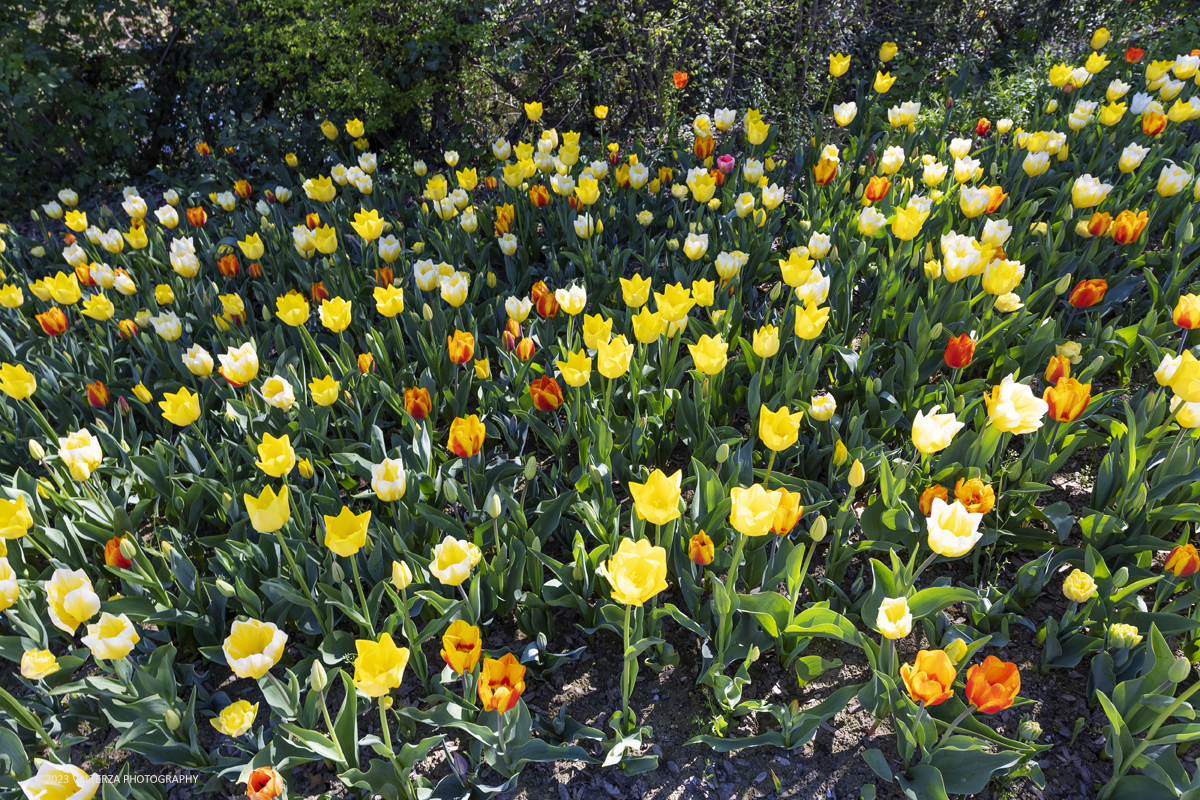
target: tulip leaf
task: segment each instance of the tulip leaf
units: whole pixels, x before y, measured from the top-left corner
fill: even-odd
[[[951,605],[978,600],[978,595],[973,591],[967,589],[951,587],[931,587],[918,592],[908,599],[909,609],[914,619],[918,619],[941,610]]]

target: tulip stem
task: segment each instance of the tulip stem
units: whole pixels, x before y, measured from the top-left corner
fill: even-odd
[[[318,692],[319,702],[324,720],[328,730],[329,736],[333,743],[335,748],[339,755],[339,760],[346,764],[346,758],[336,734],[334,726],[328,711],[324,690],[323,689]]]
[[[378,698],[378,703],[381,726],[385,746],[389,753],[392,753],[392,749],[390,733],[388,722],[386,716],[386,711],[383,700],[387,699],[387,694]]]
[[[367,628],[372,640],[376,639],[376,634],[373,625],[372,615],[369,610],[361,581],[357,564],[357,558],[354,554],[350,559],[352,567],[352,575],[359,598]]]
[[[324,619],[307,584],[299,570],[293,555],[284,538],[281,529],[276,529],[275,534],[292,574],[294,580],[300,587],[309,601],[312,609],[322,630],[323,635],[328,636],[329,632]]]
[[[954,720],[950,723],[937,745],[939,749],[945,745],[949,738],[958,726],[962,722],[978,708],[973,702]]]
[[[735,591],[735,586],[737,578],[740,561],[745,542],[745,536],[739,532],[737,534],[737,540],[734,546],[732,562],[727,577],[727,589],[731,592]]]
[[[630,726],[628,718],[629,712],[629,697],[631,693],[630,667],[631,663],[629,656],[629,646],[631,618],[631,605],[627,604],[625,610],[625,614],[623,630],[623,666],[622,689],[622,727],[628,730]]]
[[[769,459],[763,485],[764,489],[769,489],[769,484],[774,462],[776,457],[776,452],[773,448],[770,453]]]

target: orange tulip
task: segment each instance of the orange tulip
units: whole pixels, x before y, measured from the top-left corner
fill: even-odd
[[[261,767],[254,770],[247,781],[246,794],[248,800],[273,800],[284,792],[284,785],[282,777],[276,770],[270,767]]]
[[[1111,230],[1112,238],[1120,244],[1124,245],[1133,243],[1138,239],[1148,223],[1148,215],[1146,211],[1141,211],[1136,215],[1131,211],[1127,209],[1120,212],[1114,220]]]
[[[1107,212],[1095,212],[1089,220],[1087,224],[1087,230],[1093,236],[1104,236],[1108,231],[1112,223],[1112,216]]]
[[[310,293],[310,297],[314,303],[319,303],[324,300],[329,299],[330,296],[328,291],[324,285],[323,281],[318,281],[311,286]]]
[[[429,391],[422,387],[405,389],[404,396],[404,408],[414,419],[423,420],[428,416],[432,409],[432,403]]]
[[[514,342],[521,337],[520,323],[511,318],[507,318],[505,325],[505,333],[513,338]],[[512,349],[511,347],[507,349]]]
[[[498,186],[496,178],[490,175],[484,178],[484,183],[485,187],[489,190],[495,190]]]
[[[1043,398],[1049,406],[1049,416],[1060,422],[1071,422],[1078,418],[1086,408],[1090,400],[1091,384],[1082,384],[1074,378],[1065,377],[1058,380],[1056,384],[1046,389]]]
[[[463,364],[472,359],[474,355],[475,341],[471,333],[455,330],[454,335],[448,338],[448,352],[452,363]]]
[[[672,75],[672,79],[674,84],[677,89],[682,89],[687,85],[689,77],[687,72],[674,72]]]
[[[1180,297],[1173,311],[1173,321],[1182,328],[1190,330],[1200,327],[1200,296],[1193,294],[1185,294]]]
[[[550,195],[548,189],[542,185],[536,185],[529,190],[529,197],[533,205],[540,208],[546,206],[550,200]]]
[[[837,162],[830,159],[823,158],[813,167],[815,179],[818,185],[823,187],[827,185],[833,180],[837,173],[838,167]]]
[[[118,322],[118,331],[120,338],[131,338],[137,335],[139,329],[136,323],[131,319],[125,319]]]
[[[363,353],[358,356],[357,362],[361,373],[366,374],[375,370],[373,355],[369,353]]]
[[[557,380],[548,376],[544,376],[533,381],[529,387],[529,393],[535,408],[540,411],[555,411],[560,407],[563,401],[563,394]]]
[[[989,132],[991,128],[991,122],[986,118],[982,117],[977,120],[975,131],[978,136],[986,136]]]
[[[712,136],[708,135],[695,136],[694,147],[694,152],[697,158],[702,161],[712,156],[715,148],[715,141]]]
[[[1155,112],[1151,110],[1148,110],[1143,113],[1142,120],[1142,129],[1144,134],[1150,136],[1156,136],[1164,131],[1168,120],[1166,115]]]
[[[1055,355],[1051,356],[1046,370],[1044,374],[1044,378],[1048,384],[1052,385],[1058,382],[1062,378],[1071,376],[1071,363],[1068,357]]]
[[[774,516],[771,531],[779,535],[785,535],[791,532],[804,512],[804,506],[800,504],[801,496],[800,492],[790,492],[783,488],[775,490],[781,497]]]
[[[519,664],[514,654],[508,653],[500,659],[484,659],[478,682],[478,695],[484,711],[507,712],[516,706],[525,688],[524,678],[526,666]]]
[[[938,484],[933,484],[925,489],[920,496],[918,502],[920,510],[925,516],[929,516],[932,512],[932,504],[933,500],[939,498],[944,501],[948,500],[948,490],[945,486]]]
[[[109,393],[104,383],[97,381],[86,385],[86,393],[88,400],[90,406],[94,408],[103,408],[109,403]]]
[[[211,152],[211,148],[206,142],[202,141],[195,145],[196,152],[200,155],[209,155]]]
[[[248,272],[252,279],[253,278],[258,279],[263,277],[263,270],[260,262],[251,262],[248,267]]]
[[[484,424],[479,420],[478,416],[473,414],[465,418],[459,417],[452,422],[449,434],[449,449],[455,454],[463,458],[471,458],[480,451],[484,443],[486,432]]]
[[[318,213],[314,212],[306,215],[306,225],[310,230],[314,230],[322,225],[320,217]]]
[[[1200,557],[1195,546],[1188,543],[1175,547],[1170,553],[1164,566],[1164,570],[1170,572],[1177,577],[1187,577],[1197,572],[1200,567]]]
[[[526,337],[516,344],[516,352],[517,356],[521,361],[525,362],[530,360],[534,354],[535,350],[535,346],[533,341],[530,337]]]
[[[51,336],[57,336],[62,334],[69,328],[69,322],[63,310],[57,307],[55,307],[43,313],[35,315],[35,317],[45,333]]]
[[[946,346],[943,358],[948,367],[957,369],[968,367],[972,360],[976,344],[969,334],[965,333],[955,337],[951,337]]]
[[[967,480],[959,478],[955,486],[955,498],[971,513],[987,513],[995,506],[995,494],[990,484],[983,483],[980,479],[974,478]]]
[[[202,207],[190,207],[186,209],[186,217],[190,225],[194,227],[201,227],[207,222],[207,215],[205,211]]]
[[[252,192],[252,187],[245,179],[236,181],[233,188],[236,194],[243,199],[249,197]]]
[[[954,682],[957,672],[949,656],[942,650],[919,650],[912,665],[905,664],[900,667],[900,675],[913,701],[923,702],[926,707],[936,706],[952,697],[954,693]]]
[[[996,657],[990,655],[980,664],[974,665],[968,670],[966,688],[966,694],[969,701],[977,707],[980,712],[987,714],[994,714],[1011,707],[1020,689],[1020,677],[1018,669],[1014,663],[1002,661]]]
[[[125,536],[116,536],[106,542],[104,551],[105,565],[116,567],[123,569],[130,569],[133,562],[121,553],[120,546]]]
[[[555,317],[559,313],[560,307],[554,293],[546,293],[537,299],[536,306],[539,315],[543,318],[547,319]]]
[[[887,177],[871,176],[864,193],[865,198],[870,202],[877,202],[885,196],[890,188],[890,181]]]
[[[504,204],[496,207],[495,212],[494,230],[496,235],[499,236],[510,232],[515,218],[515,210],[513,204]],[[490,187],[494,189],[494,185]]]
[[[218,259],[218,268],[220,273],[227,278],[233,278],[238,275],[240,268],[239,263],[235,254],[230,253]]]
[[[462,675],[473,671],[481,656],[481,640],[479,628],[461,620],[455,620],[448,628],[442,638],[441,656],[448,666],[457,674]]]
[[[394,281],[394,271],[392,267],[382,267],[374,270],[375,280],[378,286],[383,287],[392,286]]]
[[[1103,279],[1090,279],[1079,282],[1072,291],[1069,298],[1070,305],[1076,308],[1087,308],[1095,305],[1103,300],[1108,287],[1107,282]]]
[[[90,265],[86,263],[80,263],[75,269],[76,276],[80,284],[84,286],[93,286],[97,285],[95,280],[92,278]]]
[[[689,559],[700,566],[708,566],[713,562],[715,555],[715,546],[712,539],[702,530],[689,539],[688,550]]]
[[[1127,62],[1132,64],[1141,62],[1145,54],[1145,50],[1141,48],[1129,47],[1125,52],[1125,59]]]
[[[1008,196],[1008,194],[1004,192],[1000,186],[987,187],[990,193],[989,200],[984,213],[990,214],[997,210]]]
[[[530,288],[530,298],[532,302],[536,304],[539,299],[546,294],[553,293],[545,283],[544,281],[539,280]]]

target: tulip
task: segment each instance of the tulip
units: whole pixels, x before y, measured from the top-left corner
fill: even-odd
[[[28,650],[23,653],[21,660],[20,672],[22,676],[29,680],[39,680],[57,672],[60,668],[54,655],[49,650]],[[40,763],[42,767],[49,766],[50,762],[44,761]],[[39,769],[39,774],[43,770]]]
[[[871,176],[864,192],[864,198],[869,202],[877,202],[885,196],[890,187],[890,182],[888,178],[877,176]]]
[[[644,344],[650,344],[658,340],[664,330],[666,322],[659,313],[651,313],[647,307],[643,306],[641,312],[632,318],[632,323],[636,340]]]
[[[581,285],[576,285],[566,289],[559,289],[554,292],[554,296],[560,308],[572,317],[581,313],[586,306],[587,296],[585,287]]]
[[[543,113],[543,105],[539,102],[535,102],[531,103],[525,103],[523,107],[530,122],[535,122],[539,120]]]
[[[525,688],[524,678],[527,667],[520,664],[512,653],[507,653],[500,659],[484,659],[479,678],[477,690],[481,705],[484,711],[493,711],[502,714],[513,709],[517,704]]]
[[[956,500],[970,513],[987,514],[995,505],[995,493],[991,486],[976,478],[966,480],[960,477],[956,483],[954,492]]]
[[[450,586],[460,586],[469,576],[471,571],[478,563],[482,555],[480,549],[472,543],[447,536],[442,542],[433,547],[431,561],[429,567],[430,571],[442,584]]]
[[[472,672],[479,661],[482,652],[480,632],[478,628],[461,619],[451,623],[442,637],[442,645],[441,656],[454,673],[461,675]]]
[[[991,393],[984,396],[991,424],[1001,431],[1019,434],[1031,433],[1042,426],[1042,419],[1049,409],[1047,403],[1035,397],[1029,386],[1015,382],[1015,374],[1005,377],[1000,385],[993,386]]]
[[[409,648],[397,648],[390,634],[383,633],[378,642],[367,640],[355,640],[357,656],[354,663],[353,683],[356,689],[369,697],[377,698],[385,696],[393,689],[399,688],[403,678],[403,673],[409,659]]]
[[[873,84],[873,89],[879,94],[886,94],[890,89],[896,80],[896,76],[893,76],[889,73],[877,72]]]
[[[948,500],[949,494],[945,486],[938,484],[933,484],[925,489],[920,496],[918,500],[918,505],[921,513],[927,517],[931,515],[934,500],[939,500],[944,503]]]
[[[719,335],[712,337],[704,334],[696,344],[688,346],[696,369],[706,375],[715,375],[723,370],[727,361],[728,344]]]
[[[126,657],[140,640],[139,634],[127,615],[123,614],[116,616],[104,611],[97,623],[86,626],[89,634],[81,638],[81,643],[88,647],[95,659],[118,660]]]
[[[1020,676],[1017,666],[1010,662],[1003,662],[994,656],[989,655],[982,663],[971,667],[967,672],[966,693],[967,698],[981,713],[994,714],[1011,707],[1020,689]]]
[[[913,620],[911,612],[904,596],[894,598],[883,598],[875,621],[877,630],[888,639],[898,639],[906,637],[911,632]]]
[[[83,570],[69,570],[60,568],[55,570],[50,579],[44,584],[47,597],[47,610],[52,623],[60,629],[73,636],[78,627],[92,618],[100,609],[100,601],[93,588],[89,579]]]
[[[515,351],[518,358],[524,362],[528,362],[532,357],[535,351],[535,345],[531,338],[525,337],[519,341],[516,345]]]
[[[851,56],[838,53],[829,55],[829,72],[834,77],[839,77],[845,74],[849,67]]]
[[[68,764],[57,764],[39,759],[37,772],[31,777],[18,783],[25,797],[32,800],[91,800],[101,787],[101,775],[90,775],[82,769]]]
[[[1044,394],[1044,399],[1048,406],[1050,417],[1059,422],[1071,422],[1078,418],[1086,408],[1090,399],[1091,384],[1082,384],[1074,378],[1064,377],[1059,379],[1055,385],[1047,388]]]
[[[472,414],[467,417],[458,417],[452,422],[449,434],[448,450],[463,458],[470,458],[479,452],[485,442],[486,428],[476,415]]]
[[[798,432],[803,415],[803,411],[791,412],[785,407],[780,408],[778,412],[772,412],[764,403],[759,410],[759,437],[768,448],[775,452],[780,452],[794,445],[798,440]]]
[[[23,400],[33,395],[37,387],[36,377],[23,365],[14,365],[4,362],[0,367],[0,390],[10,397],[16,400]]]
[[[1091,48],[1097,51],[1103,48],[1108,42],[1110,38],[1110,35],[1106,28],[1102,27],[1094,31],[1091,41]]]
[[[690,538],[688,545],[688,557],[694,563],[700,566],[709,566],[715,558],[715,546],[712,539],[702,530]]]
[[[681,470],[670,476],[665,475],[661,470],[655,469],[644,483],[628,482],[626,487],[633,500],[639,519],[646,520],[655,525],[664,525],[680,516],[679,504],[682,475]]]
[[[1064,581],[1062,591],[1067,598],[1077,603],[1085,602],[1096,595],[1097,587],[1093,577],[1079,569],[1074,569]]]
[[[944,557],[957,558],[967,554],[983,536],[978,528],[984,513],[970,511],[957,499],[949,505],[943,499],[935,497],[931,500],[930,511],[926,522],[928,531],[928,544],[931,550]]]
[[[1200,570],[1200,557],[1195,546],[1189,543],[1185,543],[1174,548],[1170,553],[1164,565],[1164,570],[1171,573],[1177,577],[1188,577]]]
[[[1156,188],[1157,193],[1163,197],[1170,197],[1180,193],[1192,178],[1187,171],[1175,164],[1164,165],[1160,173]]]
[[[285,785],[282,777],[273,767],[260,767],[253,770],[247,780],[246,793],[248,800],[272,800],[284,793]],[[336,128],[333,135],[328,138],[336,137]]]
[[[258,712],[259,703],[252,704],[245,700],[239,700],[225,707],[216,717],[212,718],[210,722],[217,731],[228,736],[235,737],[245,734],[252,727]]]
[[[819,336],[828,322],[830,314],[830,308],[826,307],[822,308],[811,305],[805,305],[802,309],[798,308],[794,327],[796,335],[802,339],[811,340]]]
[[[371,489],[382,502],[395,502],[403,498],[406,491],[406,474],[404,470],[402,461],[385,457],[382,463],[371,465]]]
[[[279,530],[287,523],[290,517],[289,494],[288,488],[285,484],[277,494],[270,486],[265,487],[257,498],[247,493],[242,496],[253,528],[260,533],[271,533]]]
[[[623,537],[617,550],[606,563],[600,564],[596,571],[611,584],[613,600],[623,605],[639,607],[667,588],[666,579],[666,549],[652,545],[648,539],[641,539],[636,542]]]
[[[456,329],[453,336],[447,337],[448,345],[448,353],[451,361],[456,364],[464,364],[468,361],[473,359],[475,342],[473,335]]]
[[[337,555],[344,557],[354,557],[366,543],[367,531],[371,517],[371,511],[367,510],[361,514],[356,514],[344,505],[337,516],[323,515],[326,531],[324,543],[327,548]]]
[[[169,392],[163,393],[164,400],[159,403],[164,419],[180,427],[185,427],[195,422],[201,415],[200,395],[190,393],[185,387],[181,387],[178,392],[173,393]]]
[[[263,383],[261,391],[264,399],[270,406],[288,411],[295,402],[294,391],[288,381],[278,376],[272,376]]]
[[[628,370],[633,351],[633,345],[627,341],[623,334],[608,341],[604,340],[596,340],[596,353],[597,367],[601,375],[611,380],[618,378],[625,374]],[[611,329],[611,319],[608,327]]]
[[[780,535],[788,535],[795,526],[804,512],[804,507],[801,503],[802,497],[799,492],[790,492],[782,487],[773,491],[780,497],[771,525],[771,532]]]
[[[1107,290],[1108,286],[1106,281],[1102,279],[1092,279],[1079,282],[1072,291],[1069,298],[1069,304],[1075,308],[1087,308],[1095,305],[1102,301]]]
[[[81,482],[88,480],[91,475],[100,465],[103,459],[103,453],[98,439],[85,428],[58,439],[59,447],[59,456],[68,467],[74,480]]]
[[[1189,350],[1185,350],[1172,370],[1167,384],[1183,402],[1190,403],[1200,402],[1200,361],[1195,358]]]
[[[755,484],[748,488],[735,487],[731,491],[732,505],[730,515],[730,524],[744,536],[764,536],[770,531],[782,498],[779,493],[765,491],[761,484]]]
[[[35,318],[45,333],[51,336],[57,336],[62,334],[69,328],[69,322],[64,312],[59,307],[55,307],[43,313],[35,315]]]
[[[411,583],[413,578],[412,572],[406,562],[400,561],[393,561],[392,570],[392,583],[397,591],[404,592]]]
[[[581,352],[569,353],[567,361],[556,361],[555,363],[564,379],[568,385],[577,388],[586,385],[590,380],[592,360]]]
[[[943,355],[943,359],[947,366],[956,369],[960,369],[969,366],[972,360],[976,344],[969,334],[964,333],[956,337],[951,337],[948,342]]]
[[[24,495],[18,495],[17,500],[10,500],[0,499],[0,540],[13,540],[23,537],[34,525]],[[32,446],[35,440],[30,440]],[[42,460],[38,458],[34,460]]]
[[[941,405],[934,407],[928,416],[919,410],[912,424],[912,440],[917,449],[923,454],[933,454],[941,451],[950,445],[956,433],[963,428],[966,424],[958,422],[955,414],[936,414]]]
[[[912,699],[929,707],[938,705],[953,697],[956,673],[954,662],[944,650],[919,650],[912,665],[905,664],[900,667],[900,675]]]

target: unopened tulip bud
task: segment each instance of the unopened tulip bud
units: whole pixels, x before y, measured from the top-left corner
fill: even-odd
[[[36,210],[30,210],[30,215],[33,222],[38,222],[40,218]]]
[[[673,227],[673,218],[672,216],[668,216],[666,224],[667,229],[672,229]]]
[[[30,456],[36,461],[41,461],[45,455],[44,447],[36,440],[30,438],[28,445]]]
[[[181,719],[177,712],[171,708],[167,708],[164,713],[164,717],[168,728],[173,732],[178,730],[181,725]]]
[[[137,554],[137,549],[131,538],[126,537],[122,537],[119,544],[119,548],[122,556],[129,560],[133,560]]]
[[[443,492],[448,503],[455,503],[458,498],[458,493],[457,484],[450,482],[443,483]]]
[[[833,457],[833,465],[836,467],[840,467],[845,463],[848,458],[849,453],[844,443],[840,440],[838,440],[835,446]]]
[[[97,418],[95,421],[95,426],[106,433],[110,431],[109,430],[106,424],[103,420]]]
[[[433,317],[433,313],[431,308],[428,303],[424,303],[422,310],[422,314],[423,318],[426,322],[432,321]]]
[[[310,688],[318,692],[322,692],[326,688],[328,681],[327,674],[322,665],[319,659],[314,659],[312,668],[309,677],[309,682]]]
[[[493,271],[488,271],[486,278],[487,286],[494,289],[497,284],[497,277]]]
[[[487,511],[490,517],[494,520],[498,518],[502,512],[502,508],[500,498],[496,493],[492,493],[488,500],[487,507]]]
[[[676,252],[679,248],[680,245],[678,239],[667,239],[667,245],[668,249],[672,252]]]
[[[1174,683],[1179,683],[1186,679],[1191,669],[1191,663],[1185,658],[1180,658],[1175,660],[1168,672],[1168,679]]]
[[[776,283],[772,288],[769,294],[769,299],[773,302],[777,302],[782,294],[782,283]]]
[[[413,578],[411,570],[405,561],[394,561],[392,567],[392,582],[394,587],[399,591],[403,592],[411,583]]]
[[[344,571],[340,565],[335,561],[332,568],[333,578],[335,583],[341,583],[344,579]]]
[[[1039,723],[1031,719],[1025,719],[1020,723],[1019,734],[1022,740],[1028,742],[1035,742],[1042,734],[1042,729]]]
[[[128,402],[124,396],[119,396],[117,400],[117,405],[120,412],[124,414],[128,414],[131,412],[131,408]]]
[[[538,469],[537,463],[534,457],[530,456],[525,463],[524,476],[527,481],[533,480],[537,473]]]
[[[814,543],[819,543],[825,538],[828,532],[828,522],[824,516],[820,515],[810,528],[809,533]]]
[[[1112,580],[1114,588],[1121,588],[1128,582],[1129,576],[1129,572],[1128,567],[1121,567],[1113,576]]]
[[[412,247],[413,252],[418,255],[423,254],[425,248],[425,244],[419,241],[414,243]]]
[[[959,663],[965,658],[968,648],[962,639],[954,639],[942,649],[955,665]]]
[[[725,463],[728,459],[730,452],[730,448],[728,443],[722,443],[717,452],[716,457],[717,462],[721,464]]]
[[[236,590],[234,586],[222,579],[218,579],[214,582],[218,591],[228,598],[233,598],[236,594]]]
[[[930,335],[932,340],[936,340],[940,338],[940,336],[943,331],[943,324],[939,322],[934,325],[931,329]]]
[[[269,322],[271,319],[271,314],[270,310],[268,306],[264,304],[261,308],[261,317],[263,321]]]
[[[1071,282],[1072,275],[1069,273],[1060,278],[1055,285],[1054,290],[1056,295],[1061,295],[1069,289]]]
[[[298,467],[301,477],[305,479],[311,479],[314,474],[314,469],[308,458],[301,458],[298,462]]]
[[[852,489],[856,489],[865,482],[865,469],[860,460],[856,458],[850,469],[847,479],[848,483]]]

